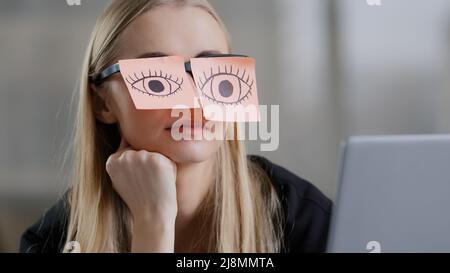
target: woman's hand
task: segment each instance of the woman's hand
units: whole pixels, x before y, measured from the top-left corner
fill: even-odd
[[[166,157],[158,153],[149,152],[144,150],[138,151],[132,150],[128,143],[122,138],[120,146],[116,153],[110,156],[106,163],[106,169],[111,178],[115,190],[119,194],[130,210],[133,217],[133,234],[132,251],[141,252],[173,252],[174,244],[174,239],[175,223],[177,212],[176,187],[176,164]]]

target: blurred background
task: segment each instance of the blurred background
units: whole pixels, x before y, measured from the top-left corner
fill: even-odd
[[[280,141],[278,150],[271,152],[259,152],[259,142],[248,142],[249,153],[261,154],[313,183],[333,200],[336,192],[340,144],[348,135],[387,134],[421,134],[450,133],[450,8],[450,0],[381,0],[381,6],[370,6],[362,0],[211,0],[231,32],[235,52],[254,56],[257,61],[258,86],[261,104],[280,105]],[[73,109],[71,102],[88,37],[97,17],[110,1],[106,0],[81,0],[81,6],[70,6],[63,0],[0,0],[0,252],[14,252],[18,250],[20,234],[42,214],[66,189],[67,170],[61,168],[73,123]]]

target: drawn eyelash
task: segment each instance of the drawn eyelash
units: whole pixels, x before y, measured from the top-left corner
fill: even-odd
[[[130,85],[132,89],[146,95],[158,97],[167,97],[175,94],[182,91],[181,87],[184,81],[184,78],[179,79],[178,76],[175,80],[170,74],[164,73],[163,74],[162,70],[157,71],[153,71],[149,70],[147,75],[143,72],[139,75],[135,73],[127,75],[126,80]],[[140,81],[142,84],[141,88],[136,87]],[[151,79],[146,84],[145,83],[147,79]],[[153,83],[153,87],[149,85]],[[156,89],[158,90],[151,90]]]
[[[237,105],[249,99],[252,94],[252,90],[254,83],[254,79],[250,80],[250,74],[246,74],[246,70],[243,70],[242,75],[239,69],[233,72],[233,67],[232,65],[228,66],[221,67],[220,66],[216,67],[218,72],[216,74],[211,66],[209,75],[207,75],[206,71],[203,71],[203,78],[199,77],[198,79],[199,87],[201,91],[201,95],[210,101],[216,104],[229,105]],[[228,101],[220,100],[216,99],[214,94],[218,90],[213,90],[212,86],[208,93],[204,91],[204,89],[210,81],[212,85],[214,78],[222,76],[233,76],[237,78],[239,82],[238,90],[239,94],[236,101]],[[244,83],[248,89],[243,96],[242,94],[242,90]],[[228,86],[229,88],[234,89],[234,86]]]
[[[233,73],[233,68],[231,64],[229,67],[229,71],[228,71],[226,66],[224,66],[224,72],[221,71],[221,67],[219,65],[218,68],[218,72],[216,73],[213,72],[213,68],[211,67],[210,71],[210,75],[208,77],[205,71],[203,72],[203,76],[206,78],[202,81],[201,77],[200,79],[199,77],[199,82],[201,86],[200,89],[203,89],[205,85],[212,77],[222,75],[233,75],[237,77],[245,83],[250,87],[252,87],[254,82],[253,79],[249,85],[250,77],[250,76],[251,75],[247,74],[247,79],[244,79],[246,71],[246,70],[243,71],[242,76],[239,75],[240,73],[239,69],[237,69],[236,73]]]

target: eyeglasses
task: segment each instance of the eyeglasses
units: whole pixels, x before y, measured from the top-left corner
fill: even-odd
[[[105,81],[112,75],[120,72],[120,68],[119,63],[115,63],[105,69],[100,73],[90,79],[94,84],[98,86],[102,84]],[[205,56],[199,57],[197,58],[212,58],[231,57],[241,57],[245,58],[250,56],[243,55],[233,54],[210,54]],[[192,70],[191,63],[190,61],[184,63],[185,71],[192,74]]]
[[[259,121],[259,108],[256,84],[255,65],[255,59],[244,55],[228,54],[212,54],[205,56],[192,58],[186,63],[183,56],[173,56],[120,60],[119,62],[108,67],[90,79],[91,82],[98,86],[105,82],[110,77],[119,71],[122,76],[136,108],[141,109],[169,109],[182,108],[186,109],[197,108],[203,108],[206,119],[222,121]],[[188,77],[188,73],[193,76],[194,84]],[[246,114],[247,108],[252,108],[250,115]],[[227,117],[223,117],[223,113],[227,113]]]

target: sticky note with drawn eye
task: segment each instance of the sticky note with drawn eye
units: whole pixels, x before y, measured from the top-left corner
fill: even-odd
[[[255,71],[255,59],[248,57],[213,57],[209,58],[195,58],[191,59],[192,72],[204,113],[206,119],[217,121],[242,122],[254,122],[260,120],[260,116]]]
[[[130,93],[132,99],[137,109],[166,109],[183,108],[187,109],[200,107],[194,88],[184,68],[184,61],[183,57],[177,56],[168,56],[170,57],[151,58],[120,60],[119,63],[121,74]]]

